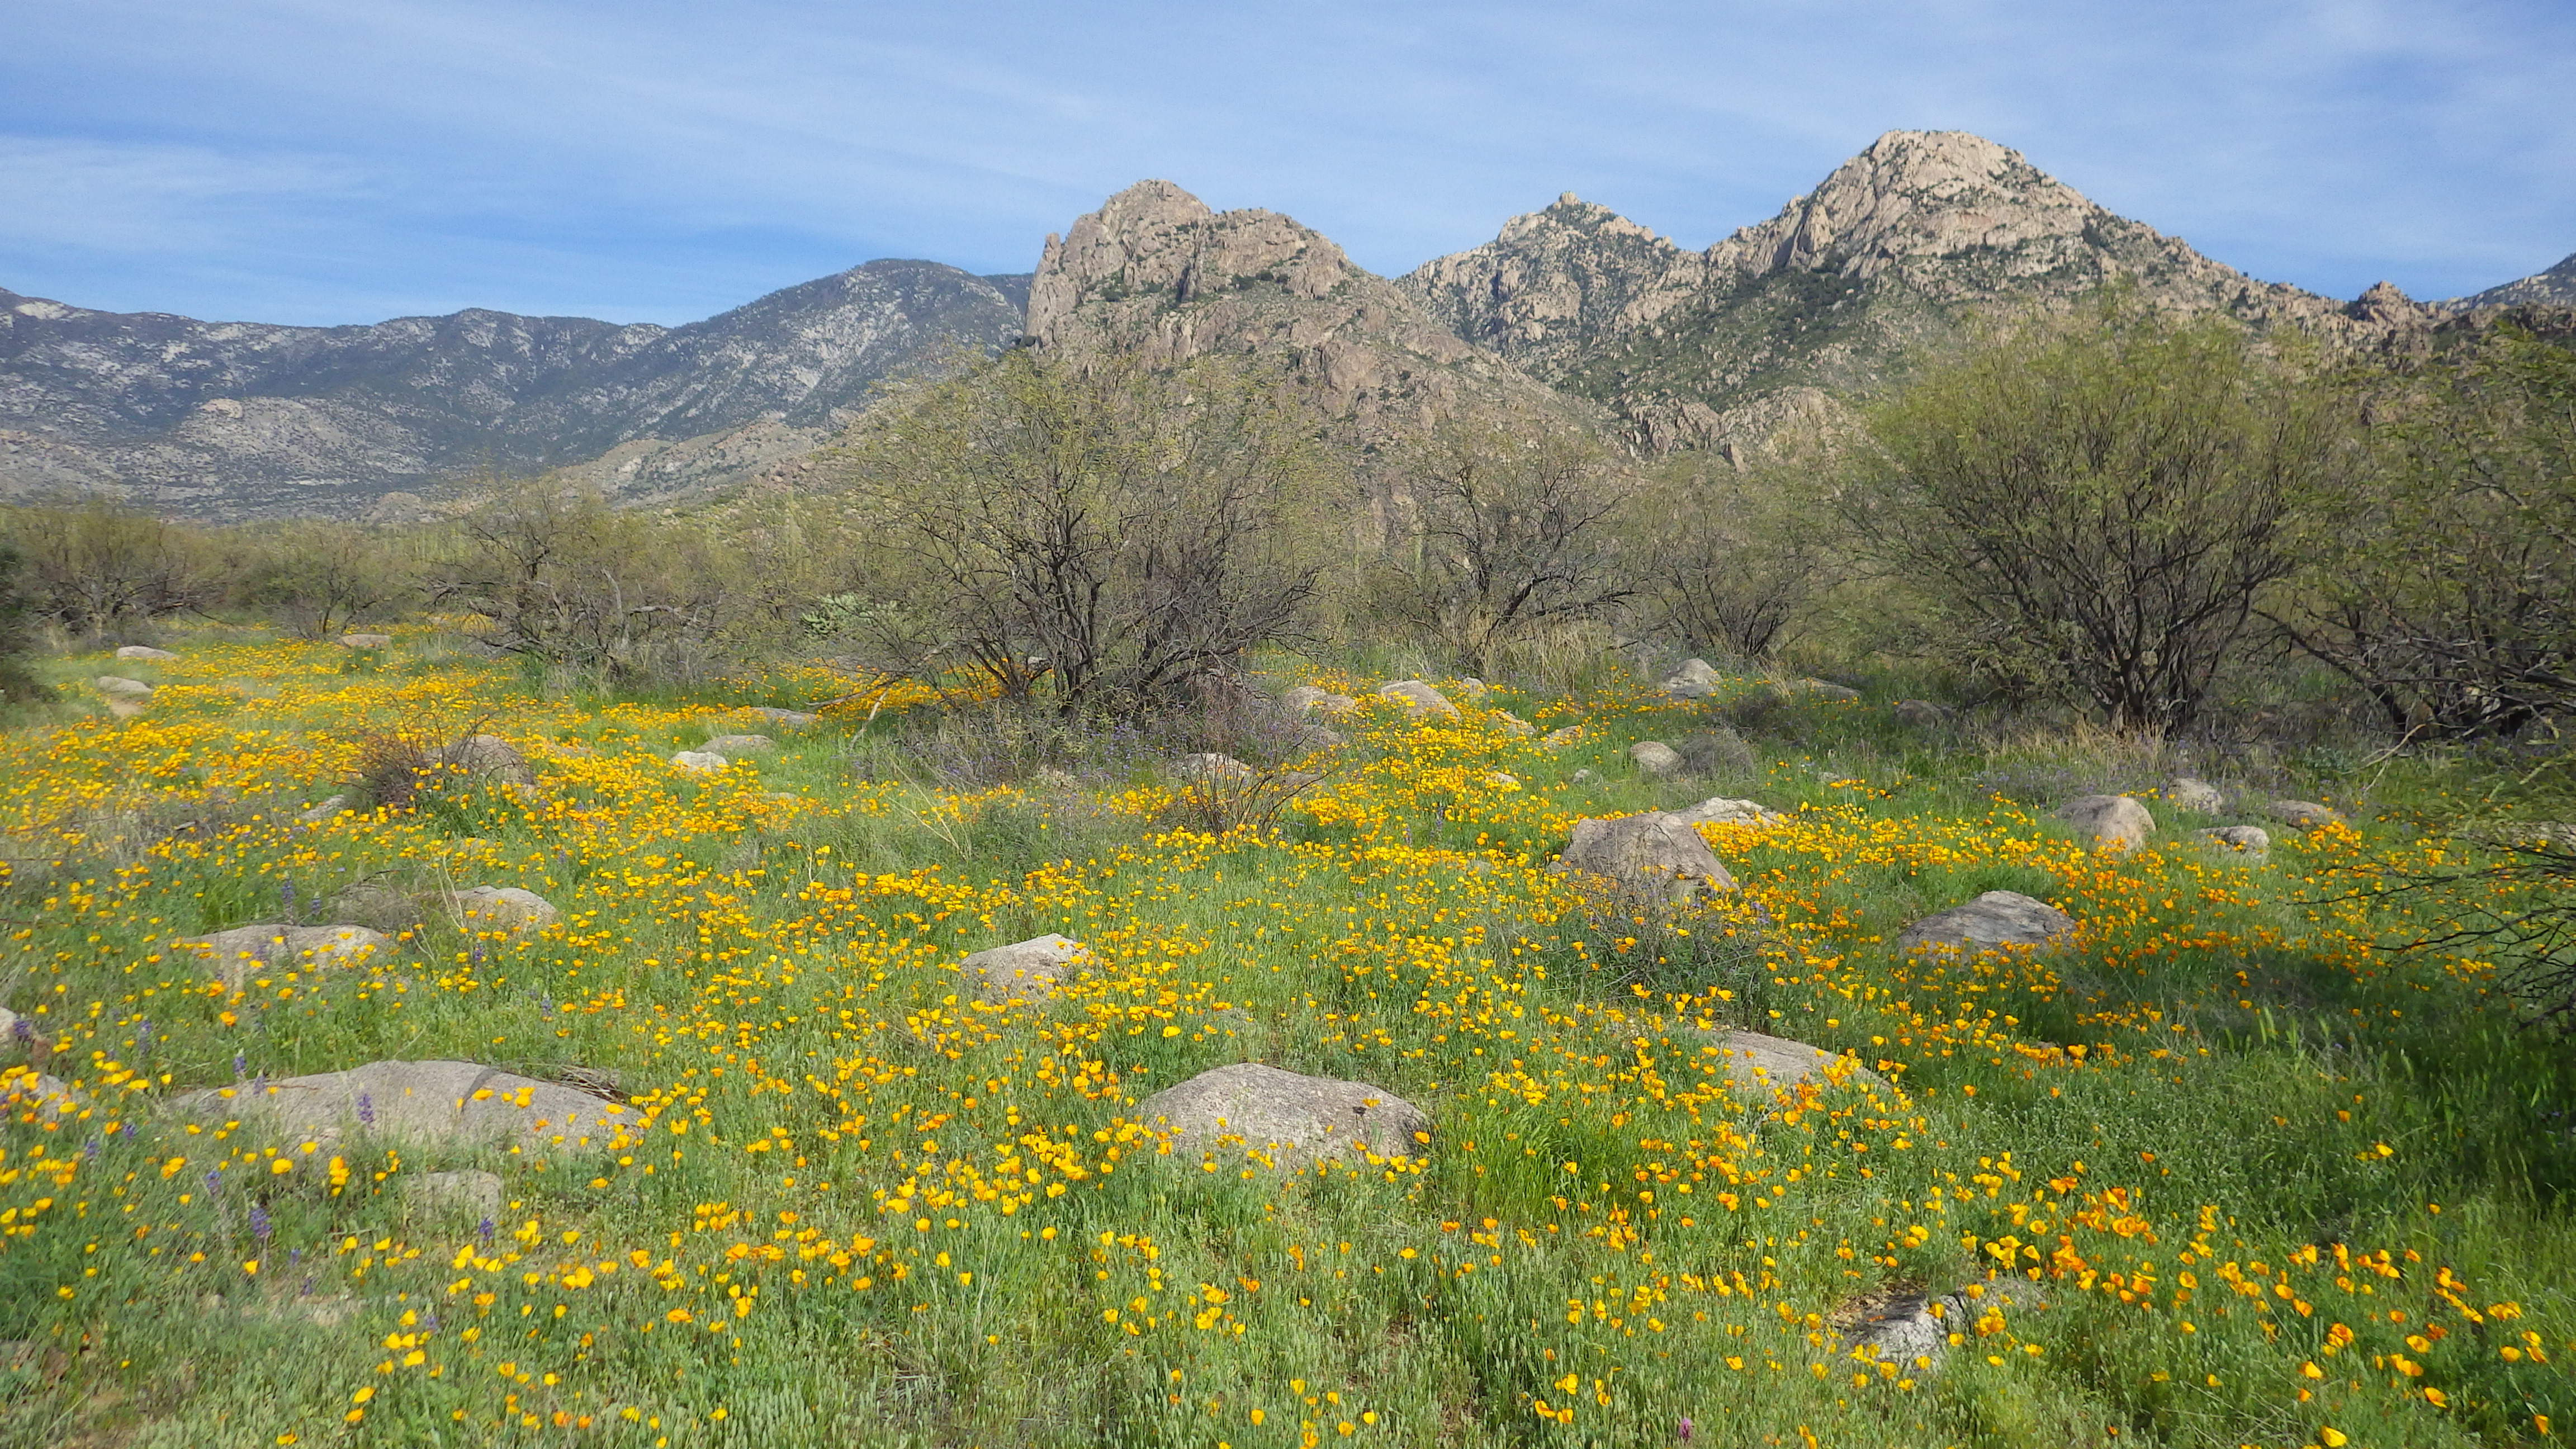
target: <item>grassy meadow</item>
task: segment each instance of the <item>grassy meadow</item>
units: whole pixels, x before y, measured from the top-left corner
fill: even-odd
[[[1719,709],[1619,686],[1568,699],[1516,692],[1424,724],[1383,700],[1335,723],[1352,738],[1264,828],[1240,829],[1133,749],[1080,773],[945,786],[908,744],[928,704],[862,696],[798,731],[737,712],[849,696],[865,682],[794,670],[652,703],[555,693],[429,629],[402,631],[385,658],[214,626],[175,640],[176,661],[48,660],[71,702],[0,741],[8,868],[0,999],[35,1035],[0,1048],[19,1091],[0,1136],[0,1445],[811,1445],[2456,1445],[2540,1442],[2576,1424],[2576,1233],[2560,1191],[2576,1177],[2576,1073],[2476,955],[2388,949],[2441,930],[2446,898],[2373,888],[2481,857],[2438,830],[2470,782],[2425,765],[2307,760],[2249,783],[2344,808],[2349,828],[2156,811],[2149,848],[2090,851],[2049,813],[2066,795],[2170,780],[2171,757],[2116,737],[1979,738],[1900,722],[1885,700],[1788,702],[1746,723],[1754,767],[1688,783],[1640,777],[1626,746],[1707,729]],[[467,1059],[542,1078],[576,1067],[615,1074],[633,1127],[607,1152],[552,1154],[189,1129],[155,1105],[174,1094],[384,1060]],[[1239,1159],[1175,1156],[1132,1112],[1146,1094],[1238,1060],[1378,1084],[1436,1122],[1424,1155],[1285,1173]],[[1674,919],[1609,920],[1547,867],[1575,821],[1724,794],[1787,812],[1777,823],[1704,827],[1742,894]],[[431,917],[358,967],[282,967],[229,989],[175,938],[248,922],[332,922],[341,902],[521,885],[562,909],[559,925],[518,938]],[[483,730],[527,755],[533,791],[477,786],[305,823],[396,734],[434,743]],[[2083,922],[2069,949],[1967,958],[1896,952],[1906,922],[1994,888],[2040,896]],[[1960,1315],[1939,1359],[1856,1356],[1841,1332],[1877,1304],[2012,1275],[2037,1291]],[[1705,1032],[1734,1024],[1846,1052],[1890,1084],[1739,1093]],[[1086,944],[1094,967],[1052,1002],[985,1007],[954,968],[963,954],[1055,930]],[[461,1168],[498,1173],[506,1205],[490,1217],[405,1196],[404,1181]],[[674,769],[671,753],[746,730],[778,741],[710,776]],[[2208,850],[2189,831],[2242,820],[2274,828],[2268,863]],[[113,718],[84,681],[107,672],[156,684],[148,709]],[[79,1094],[47,1102],[22,1089],[37,1067]],[[1311,680],[1366,696],[1378,676]]]

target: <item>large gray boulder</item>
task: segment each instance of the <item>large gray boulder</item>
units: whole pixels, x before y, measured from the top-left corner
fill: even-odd
[[[705,750],[682,750],[674,753],[670,758],[670,763],[676,768],[684,772],[694,774],[712,774],[724,772],[730,765],[729,759],[723,754]]]
[[[1460,714],[1457,706],[1434,688],[1418,679],[1386,683],[1378,691],[1380,696],[1402,702],[1411,717],[1417,720],[1432,716],[1454,717]]]
[[[2057,814],[2099,849],[2129,849],[2143,845],[2156,828],[2154,820],[2142,803],[2130,796],[2097,794],[2074,797],[2060,806]]]
[[[177,938],[174,946],[200,954],[232,990],[256,971],[355,965],[372,955],[389,952],[389,937],[364,925],[301,926],[265,923],[242,926],[197,937]]]
[[[487,776],[513,785],[533,785],[533,775],[524,756],[504,739],[490,734],[475,734],[448,745],[440,753],[445,762],[475,776]]]
[[[139,697],[148,696],[154,692],[154,686],[131,678],[109,675],[95,677],[94,684],[102,695]]]
[[[121,660],[160,661],[175,660],[180,657],[173,652],[148,646],[129,645],[118,648],[115,652],[115,657]]]
[[[1683,756],[1662,741],[1642,741],[1631,745],[1629,752],[1632,760],[1641,772],[1652,776],[1666,777],[1678,774],[1683,768]]]
[[[1757,759],[1751,745],[1732,728],[1719,727],[1682,737],[1673,747],[1680,756],[1683,769],[1690,774],[1700,776],[1732,775],[1741,777],[1757,771]]]
[[[1054,995],[1062,981],[1076,973],[1087,952],[1081,944],[1059,934],[1051,934],[970,954],[959,963],[959,972],[975,980],[977,998],[995,1004],[1013,1000],[1042,1001]]]
[[[2266,814],[2304,833],[2328,825],[2339,825],[2345,823],[2345,817],[2338,811],[2320,803],[2292,800],[2274,800],[2265,805]]]
[[[1811,1084],[1821,1088],[1840,1086],[1886,1086],[1885,1080],[1856,1060],[1797,1041],[1739,1029],[1705,1033],[1731,1086],[1741,1093],[1753,1094]]]
[[[1767,808],[1754,801],[1714,797],[1681,810],[1668,812],[1672,817],[1689,824],[1769,824],[1786,818],[1781,812]]]
[[[1722,679],[1713,667],[1704,660],[1694,657],[1686,661],[1661,682],[1660,688],[1666,695],[1678,699],[1702,699],[1714,693]]]
[[[1928,945],[1979,951],[2009,945],[2048,946],[2076,929],[2076,919],[2032,897],[2009,891],[1989,891],[1967,903],[1918,920],[1905,928],[1897,938],[1900,948],[1909,950]]]
[[[1600,879],[1625,892],[1638,892],[1676,900],[1687,899],[1703,887],[1720,891],[1734,890],[1737,885],[1690,821],[1671,813],[1649,812],[1623,817],[1576,820],[1569,843],[1554,868]]]
[[[354,650],[367,649],[381,649],[390,647],[394,642],[391,636],[379,633],[352,632],[338,636],[336,642],[342,647]]]
[[[1960,1333],[1975,1341],[1974,1322],[1992,1309],[2043,1306],[2039,1284],[2007,1273],[1989,1282],[1973,1283],[1932,1300],[1915,1293],[1887,1300],[1850,1322],[1842,1336],[1847,1347],[1918,1374],[1936,1370],[1950,1348],[1950,1335]]]
[[[1428,1116],[1408,1102],[1370,1083],[1305,1076],[1255,1062],[1218,1067],[1144,1099],[1134,1108],[1137,1122],[1168,1131],[1173,1156],[1193,1158],[1213,1154],[1223,1161],[1245,1153],[1259,1153],[1271,1166],[1294,1171],[1327,1158],[1362,1159],[1420,1158],[1426,1154],[1434,1126]]]
[[[167,1105],[176,1116],[200,1122],[238,1121],[285,1138],[330,1143],[355,1134],[424,1145],[507,1146],[526,1153],[596,1151],[631,1143],[643,1130],[641,1112],[562,1084],[523,1077],[472,1061],[373,1062],[350,1070],[196,1091],[173,1098]]]
[[[466,930],[501,931],[517,934],[531,933],[556,924],[562,918],[559,910],[542,897],[523,888],[482,885],[447,894],[444,905]]]
[[[2226,813],[2228,806],[2227,798],[2219,789],[2205,781],[2190,777],[2176,777],[2161,792],[2165,801],[2176,808],[2201,814],[2214,815]]]

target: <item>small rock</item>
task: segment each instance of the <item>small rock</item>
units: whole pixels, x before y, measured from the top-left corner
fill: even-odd
[[[811,728],[821,724],[824,717],[819,714],[775,707],[749,707],[739,712],[762,719],[772,724],[791,729]]]
[[[1721,891],[1736,889],[1736,884],[1691,823],[1678,816],[1660,811],[1622,817],[1580,819],[1574,825],[1569,843],[1554,867],[1606,880],[1622,891],[1643,891],[1684,900],[1703,887]]]
[[[2291,800],[2274,800],[2265,805],[2266,813],[2300,831],[2311,831],[2327,825],[2342,825],[2346,818],[2334,809],[2319,803]]]
[[[1517,738],[1530,739],[1537,733],[1534,725],[1507,711],[1494,711],[1495,722],[1507,733]]]
[[[1356,707],[1356,701],[1350,696],[1329,692],[1314,686],[1297,686],[1283,694],[1280,701],[1282,707],[1291,714],[1302,714],[1316,710],[1332,714],[1343,714]]]
[[[317,824],[325,822],[346,811],[348,807],[346,795],[334,795],[299,813],[296,818],[300,823]]]
[[[2267,859],[2270,840],[2269,833],[2260,827],[2250,826],[2232,826],[2195,831],[2197,837],[2234,852],[2249,856],[2258,861]]]
[[[1238,781],[1252,778],[1257,772],[1251,767],[1227,755],[1210,752],[1183,755],[1175,764],[1175,773],[1184,779],[1200,781]]]
[[[770,750],[776,746],[770,736],[755,734],[729,734],[710,738],[703,747],[705,751],[721,754],[749,753]]]
[[[1683,768],[1683,756],[1661,741],[1641,741],[1632,745],[1629,750],[1632,760],[1641,771],[1649,775],[1661,777],[1675,775]]]
[[[495,1219],[501,1213],[503,1184],[498,1175],[485,1171],[468,1170],[428,1173],[400,1178],[401,1196],[407,1208],[424,1213],[450,1213],[456,1216]]]
[[[1792,1040],[1741,1030],[1727,1030],[1707,1034],[1712,1050],[1718,1055],[1729,1083],[1739,1092],[1754,1093],[1813,1084],[1820,1087],[1867,1085],[1885,1087],[1885,1080],[1855,1059]]]
[[[1798,680],[1796,687],[1823,699],[1838,701],[1858,701],[1863,697],[1859,691],[1813,678]]]
[[[1367,1160],[1424,1157],[1434,1129],[1430,1119],[1413,1105],[1373,1084],[1307,1076],[1256,1063],[1242,1063],[1213,1069],[1144,1099],[1134,1109],[1135,1121],[1171,1132],[1170,1151],[1177,1158],[1197,1159],[1211,1153],[1228,1160],[1238,1153],[1259,1153],[1274,1167],[1295,1171],[1328,1157],[1339,1158],[1356,1151]]]
[[[124,677],[102,674],[94,679],[95,686],[103,695],[148,696],[154,692],[154,686],[144,682]]]
[[[1570,778],[1573,783],[1584,783],[1594,778],[1594,772],[1587,767],[1577,769]]]
[[[1073,973],[1088,954],[1083,944],[1052,932],[1033,939],[981,951],[965,957],[957,967],[961,973],[978,979],[977,996],[984,1002],[997,1004],[1011,1000],[1042,1001],[1054,995],[1061,982]]]
[[[1405,680],[1385,684],[1378,691],[1379,696],[1403,702],[1410,716],[1417,720],[1433,715],[1456,717],[1459,712],[1457,706],[1434,688],[1419,680]]]
[[[342,647],[355,650],[390,648],[394,641],[392,636],[378,633],[344,633],[335,641]]]
[[[1685,661],[1674,673],[1661,682],[1660,690],[1675,699],[1703,699],[1714,693],[1721,680],[1714,668],[1704,660],[1695,657]]]
[[[1502,789],[1517,789],[1521,783],[1517,777],[1507,772],[1495,771],[1487,774],[1484,778],[1486,785]]]
[[[492,734],[474,734],[445,747],[439,753],[447,763],[476,776],[489,776],[512,784],[533,785],[533,776],[524,756],[506,740]]]
[[[1489,700],[1491,691],[1482,680],[1472,677],[1460,677],[1456,682],[1459,692],[1467,698],[1471,704],[1481,707]]]
[[[1992,1308],[2037,1304],[2040,1286],[2024,1278],[2007,1274],[1985,1283],[1976,1283],[1929,1301],[1918,1295],[1907,1295],[1885,1302],[1843,1329],[1844,1342],[1852,1349],[1870,1349],[1878,1360],[1899,1365],[1901,1371],[1930,1372],[1914,1366],[1917,1359],[1927,1359],[1936,1368],[1948,1350],[1952,1333],[1975,1334],[1970,1326]]]
[[[1688,773],[1701,776],[1724,775],[1748,775],[1755,772],[1757,763],[1752,747],[1734,729],[1722,727],[1685,736],[1675,746]]]
[[[1977,951],[2008,945],[2046,946],[2074,930],[2077,924],[2073,917],[2026,895],[2005,891],[1988,891],[1970,902],[1921,919],[1906,927],[1897,939],[1901,950],[1936,944]]]
[[[1541,740],[1542,745],[1551,749],[1565,748],[1578,742],[1582,733],[1582,727],[1578,725],[1568,725],[1549,732]]]
[[[312,967],[353,965],[391,945],[385,934],[361,925],[299,926],[263,923],[243,926],[198,937],[178,938],[172,945],[202,952],[231,989],[236,989],[256,969],[272,969],[309,960]]]
[[[561,919],[561,912],[542,897],[523,888],[482,885],[449,894],[444,898],[448,910],[462,919],[465,929],[505,931],[519,935],[551,927]]]
[[[148,646],[133,645],[119,647],[115,652],[115,657],[122,660],[175,660],[180,657],[172,652]]]
[[[729,762],[726,756],[711,751],[697,750],[681,750],[670,757],[670,764],[688,773],[707,774],[721,772],[728,768]]]
[[[514,1145],[523,1151],[601,1149],[632,1143],[628,1132],[643,1130],[641,1113],[565,1085],[523,1077],[472,1061],[373,1062],[350,1070],[193,1092],[172,1099],[167,1106],[176,1115],[198,1121],[236,1119],[290,1137],[329,1143],[354,1133],[427,1144]]]
[[[76,1111],[87,1103],[87,1098],[60,1079],[27,1066],[0,1067],[0,1120],[27,1111],[38,1111],[50,1116]]]
[[[2170,782],[2161,793],[2163,798],[2176,808],[2202,814],[2224,814],[2227,809],[2227,800],[2223,793],[2205,781],[2188,777],[2178,777]]]
[[[1714,797],[1685,809],[1667,813],[1689,824],[1766,824],[1785,819],[1783,813],[1763,806],[1754,801]]]
[[[1948,723],[1952,713],[1946,708],[1931,701],[1917,699],[1904,699],[1894,703],[1893,712],[1901,721],[1919,728],[1930,728]]]
[[[2075,797],[2059,807],[2058,816],[2075,827],[2079,834],[2089,836],[2095,849],[2128,849],[2143,845],[2155,829],[2155,822],[2142,803],[2132,797],[2100,794]]]

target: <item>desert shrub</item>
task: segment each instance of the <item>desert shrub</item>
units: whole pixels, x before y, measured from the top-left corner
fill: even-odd
[[[629,682],[666,664],[698,661],[739,600],[723,543],[714,529],[614,510],[594,495],[542,481],[497,488],[458,521],[455,537],[431,574],[435,599],[485,621],[484,643],[538,663],[594,670],[610,682]]]
[[[24,558],[6,540],[0,540],[0,702],[27,703],[50,699],[54,692],[37,678],[29,665],[35,647],[34,630],[36,610],[23,588]]]
[[[1808,496],[1808,483],[1824,469],[1821,460],[1801,450],[1789,456],[1766,456],[1752,471],[1739,470],[1713,454],[1682,454],[1665,463],[1634,526],[1639,532],[1636,612],[1644,629],[1699,655],[1746,660],[1772,659],[1789,643],[1842,570],[1829,513]]]
[[[326,520],[299,520],[237,531],[245,553],[235,566],[234,596],[240,603],[270,613],[286,631],[307,639],[325,639],[343,633],[412,595],[417,585],[405,560],[377,536],[353,524]]]
[[[8,509],[4,515],[9,538],[23,559],[22,588],[31,609],[42,618],[86,639],[139,642],[155,618],[208,605],[221,595],[221,576],[204,535],[111,500],[94,497],[78,501]]]

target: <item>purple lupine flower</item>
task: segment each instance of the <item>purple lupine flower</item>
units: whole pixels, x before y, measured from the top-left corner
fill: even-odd
[[[300,1262],[300,1248],[290,1248],[289,1261],[290,1265],[294,1265]]]
[[[122,1124],[121,1134],[129,1140],[137,1134],[137,1130],[133,1122],[129,1121]]]
[[[1693,1438],[1693,1422],[1688,1416],[1684,1416],[1679,1420],[1678,1429],[1678,1442],[1687,1443]]]
[[[237,1081],[241,1080],[246,1073],[246,1058],[242,1052],[237,1051],[233,1060],[233,1069]]]
[[[376,1121],[370,1094],[362,1092],[356,1104],[357,1115],[362,1125],[372,1127]]]
[[[272,1229],[271,1219],[263,1205],[253,1204],[249,1211],[249,1224],[254,1237],[264,1246],[270,1236]]]
[[[33,1029],[28,1020],[22,1017],[12,1022],[10,1029],[11,1035],[14,1039],[22,1043],[32,1040],[34,1034]]]
[[[98,1140],[94,1137],[84,1144],[83,1155],[85,1161],[95,1161],[98,1151]]]
[[[495,1232],[495,1225],[492,1219],[486,1215],[479,1223],[479,1234],[487,1244]]]
[[[152,1044],[152,1036],[148,1017],[137,1021],[136,1053],[138,1063],[148,1055]]]
[[[281,880],[281,892],[284,914],[291,923],[296,913],[294,885],[291,878]]]
[[[209,1170],[204,1176],[203,1182],[205,1190],[211,1199],[220,1195],[221,1179],[219,1170]]]

